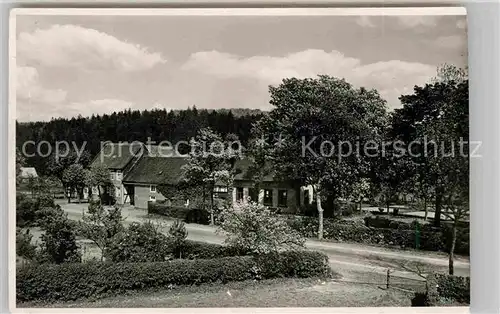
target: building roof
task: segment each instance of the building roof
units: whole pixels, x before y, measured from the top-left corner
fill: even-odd
[[[20,170],[21,170],[20,177],[24,178],[33,177],[38,177],[38,175],[36,169],[33,167],[21,167]]]
[[[141,149],[143,150],[145,149],[144,145],[140,143],[133,143],[106,143],[102,150],[101,150],[92,163],[92,165],[102,165],[109,169],[121,169],[125,168],[132,159],[137,156],[141,153]]]
[[[252,167],[251,167],[253,162],[249,159],[247,158],[243,158],[245,159],[238,160],[235,164],[234,169],[235,167],[235,173],[234,180],[247,181],[251,181],[254,179],[254,175],[252,172]],[[267,182],[269,182],[276,181],[274,177],[274,173],[272,172],[268,172],[270,173],[266,173],[262,179],[262,181]],[[271,167],[264,167],[268,169]]]
[[[180,157],[163,158],[155,157],[149,157],[143,156],[123,179],[123,183],[138,183],[174,185],[178,184],[182,178],[182,166],[187,163],[187,159]]]
[[[177,153],[173,147],[164,145],[147,145],[148,153],[149,156],[154,157],[163,157],[167,158],[176,157],[187,157],[182,155],[181,156],[178,152]]]

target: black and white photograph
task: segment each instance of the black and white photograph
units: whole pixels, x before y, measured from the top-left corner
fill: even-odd
[[[14,131],[10,153],[15,162],[9,225],[12,247],[10,262],[16,309],[53,308],[265,308],[468,307],[470,303],[469,160],[479,156],[482,143],[469,140],[469,89],[466,9],[457,7],[440,8],[240,9],[16,9],[10,13],[10,87],[13,92],[9,109]]]

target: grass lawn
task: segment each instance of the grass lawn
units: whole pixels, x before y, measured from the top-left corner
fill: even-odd
[[[257,282],[253,281],[235,282],[224,284],[207,284],[196,286],[173,287],[169,289],[133,292],[123,295],[95,300],[87,300],[49,304],[31,302],[18,304],[18,307],[49,307],[53,308],[62,307],[69,307],[78,308],[82,307],[105,308],[135,308],[142,307],[146,308],[211,307],[335,307],[410,306],[411,294],[394,289],[386,290],[376,286],[341,282],[334,280],[325,281],[317,278],[299,279],[276,279]]]

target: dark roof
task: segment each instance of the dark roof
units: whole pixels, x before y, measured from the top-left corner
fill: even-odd
[[[250,181],[253,180],[252,168],[251,167],[253,162],[249,159],[247,158],[243,158],[245,159],[238,160],[235,164],[234,169],[235,167],[235,173],[234,180],[246,181]],[[276,181],[274,177],[274,173],[270,170],[269,172],[265,174],[262,181],[269,182]],[[270,167],[265,166],[266,170],[272,168]]]
[[[126,176],[123,180],[124,183],[140,183],[159,184],[174,185],[179,183],[182,178],[182,166],[187,163],[187,159],[179,157],[164,158],[152,157],[142,157]]]
[[[110,169],[121,169],[125,168],[130,161],[141,153],[141,148],[144,149],[142,144],[138,143],[106,143],[104,147],[96,157],[92,163],[92,165],[102,165]]]
[[[147,145],[148,153],[149,156],[154,157],[163,157],[167,158],[176,157],[183,157],[182,155],[178,154],[173,147],[164,145]]]

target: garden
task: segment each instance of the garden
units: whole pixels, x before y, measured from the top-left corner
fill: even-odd
[[[97,202],[92,202],[79,222],[70,221],[59,207],[47,200],[19,197],[18,207],[21,218],[16,238],[16,255],[24,260],[18,264],[16,275],[16,287],[17,303],[36,302],[46,303],[84,299],[97,299],[126,292],[215,283],[220,284],[249,280],[256,281],[277,278],[329,278],[332,274],[326,255],[318,252],[306,251],[303,247],[304,239],[281,220],[273,219],[263,207],[255,204],[243,205],[236,211],[228,210],[222,213],[224,220],[219,231],[228,235],[224,246],[186,240],[187,232],[183,222],[179,220],[172,224],[167,234],[163,234],[155,222],[133,223],[124,227],[119,207],[105,208]],[[83,260],[76,240],[78,236],[92,241],[100,250],[101,255],[90,260]],[[37,226],[43,230],[40,246],[33,245],[27,226]],[[26,212],[19,210],[25,208]]]

